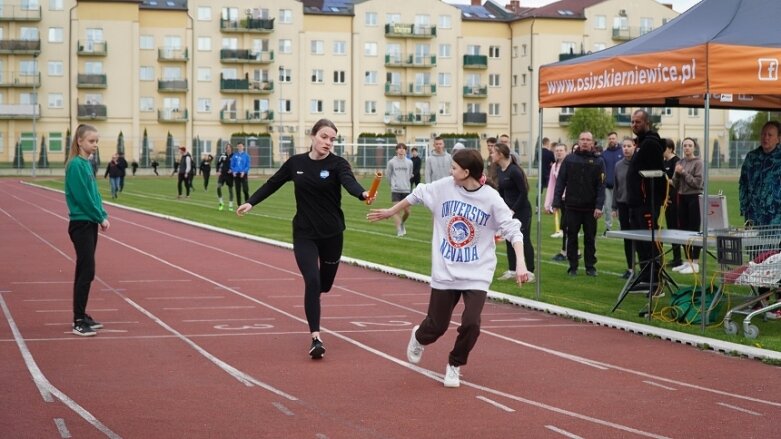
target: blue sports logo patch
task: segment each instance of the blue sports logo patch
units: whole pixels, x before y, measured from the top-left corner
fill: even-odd
[[[321,170],[320,174],[320,178],[323,179],[325,179],[329,177],[330,173],[328,170]]]

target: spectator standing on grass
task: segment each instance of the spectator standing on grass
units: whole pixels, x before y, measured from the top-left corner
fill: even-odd
[[[622,143],[622,149],[624,158],[615,165],[614,174],[614,181],[612,215],[618,219],[621,230],[627,230],[631,229],[629,218],[629,205],[626,180],[632,158],[635,152],[636,147],[633,139],[629,138],[625,138]],[[627,269],[622,276],[624,279],[628,279],[632,276],[634,268],[632,264],[632,241],[624,238],[624,250]]]
[[[395,203],[404,199],[411,191],[410,181],[412,177],[413,162],[406,157],[406,145],[403,143],[398,143],[395,149],[395,156],[388,161],[385,171],[385,174],[391,188],[391,201]],[[409,207],[402,210],[399,214],[394,216],[394,220],[396,227],[396,231],[398,238],[406,235],[405,223],[411,213]]]
[[[199,172],[203,177],[204,191],[208,190],[208,186],[211,172],[211,163],[214,158],[211,154],[206,153],[202,156],[201,161],[199,167]]]
[[[431,252],[432,259],[430,300],[426,317],[420,324],[413,327],[407,349],[407,360],[414,364],[419,363],[425,346],[434,343],[446,332],[459,299],[463,297],[464,307],[454,346],[449,355],[443,382],[446,387],[460,387],[460,367],[465,365],[480,333],[480,317],[496,266],[495,242],[494,237],[496,233],[511,241],[516,255],[516,280],[519,285],[530,280],[524,260],[522,235],[519,222],[496,191],[483,183],[484,161],[478,150],[464,149],[453,154],[452,176],[417,186],[410,195],[389,209],[374,209],[366,216],[370,222],[390,218],[412,204],[422,204],[433,213],[434,219]]]
[[[131,162],[132,175],[135,176],[138,168],[139,166],[138,162],[134,160],[135,161]]]
[[[701,231],[700,196],[703,192],[704,174],[704,162],[693,154],[698,147],[694,138],[686,137],[682,143],[684,157],[678,161],[674,169],[673,184],[677,191],[678,204],[677,212],[678,216],[677,221],[680,228],[684,230]],[[692,245],[685,248],[687,250],[686,259],[680,269],[672,269],[683,274],[699,273],[699,262],[700,247]]]
[[[605,229],[604,236],[606,232],[611,230],[613,218],[612,212],[614,189],[614,180],[615,182],[614,172],[616,164],[624,159],[624,153],[622,147],[618,143],[617,132],[610,132],[607,137],[608,142],[607,146],[601,154],[602,158],[605,163],[605,200],[603,210]]]
[[[121,173],[119,183],[119,191],[122,192],[124,188],[124,182],[126,174],[126,170],[128,167],[128,163],[124,156],[124,152],[118,153],[117,162]]]
[[[243,193],[245,202],[249,197],[248,178],[250,167],[250,162],[249,155],[246,153],[244,144],[241,142],[237,142],[237,151],[232,155],[230,163],[230,170],[233,177],[236,194],[237,205],[242,205],[242,195]]]
[[[348,162],[331,152],[337,135],[337,128],[330,120],[320,119],[310,131],[311,145],[309,152],[292,156],[249,199],[246,203],[239,206],[236,212],[240,217],[274,193],[289,181],[293,181],[296,204],[296,213],[293,219],[293,251],[305,285],[304,308],[311,335],[309,354],[312,359],[321,359],[325,353],[325,348],[320,336],[320,320],[321,314],[320,295],[331,290],[336,275],[342,253],[345,224],[341,203],[342,187],[359,200],[367,200],[368,194],[356,180]]]
[[[439,179],[447,177],[449,175],[450,169],[451,155],[445,151],[445,147],[444,140],[440,137],[435,137],[433,146],[434,150],[428,156],[425,163],[426,183],[430,183]]]
[[[413,165],[412,177],[410,181],[411,185],[411,188],[413,188],[421,182],[421,171],[422,161],[419,155],[417,147],[411,147],[411,157],[410,159]]]
[[[664,170],[667,177],[667,200],[665,208],[665,221],[668,229],[680,229],[682,228],[679,222],[679,199],[676,188],[673,181],[676,167],[680,159],[675,152],[675,142],[669,138],[664,138],[665,148],[663,155],[664,161]],[[669,265],[673,267],[673,271],[678,271],[682,268],[681,247],[679,244],[672,244],[672,249],[673,259]],[[664,197],[664,194],[660,196]]]
[[[120,190],[121,169],[118,163],[118,154],[113,154],[111,159],[108,163],[104,174],[104,178],[109,178],[110,186],[110,190],[112,199],[116,199]]]
[[[154,174],[157,176],[159,176],[158,169],[159,164],[156,160],[152,160],[151,165],[153,169]]]
[[[542,138],[541,163],[541,190],[547,192],[549,181],[549,177],[551,172],[551,168],[556,161],[555,156],[554,149],[556,142],[551,143],[550,139],[546,137]],[[538,197],[543,194],[542,193],[538,194]]]
[[[230,171],[230,167],[231,159],[233,154],[232,149],[232,145],[226,142],[223,153],[219,156],[216,167],[216,171],[218,176],[218,183],[216,191],[219,203],[218,210],[222,211],[224,208],[224,204],[222,190],[223,185],[228,185],[229,205],[228,210],[233,212],[233,176]]]
[[[567,155],[567,146],[562,143],[557,143],[553,146],[555,161],[552,165],[549,177],[548,186],[544,203],[544,212],[554,215],[554,232],[550,238],[562,238],[562,251],[555,256],[553,260],[562,261],[566,260],[566,239],[563,232],[564,219],[566,210],[564,205],[555,213],[552,206],[553,196],[560,167],[564,159]],[[566,199],[566,192],[562,194],[562,199]]]
[[[188,151],[187,151],[185,146],[179,146],[180,154],[180,159],[176,168],[178,176],[177,188],[178,192],[177,198],[182,198],[182,186],[184,183],[187,198],[190,198],[190,187],[189,180],[193,167],[193,162],[192,157]]]
[[[527,267],[529,274],[529,281],[534,281],[534,250],[531,243],[531,225],[532,209],[528,198],[529,192],[528,180],[523,170],[510,154],[509,147],[505,144],[499,143],[494,146],[491,156],[492,162],[498,167],[497,186],[499,194],[513,213],[513,218],[518,219],[520,223],[523,236],[524,259],[533,265]],[[499,278],[499,280],[509,280],[517,277],[514,269],[517,265],[512,241],[506,240],[508,268]]]
[[[577,149],[565,158],[559,171],[552,204],[554,211],[565,205],[567,213],[566,217],[567,257],[569,264],[568,275],[576,276],[578,272],[578,235],[582,226],[584,241],[584,259],[587,276],[597,276],[596,263],[596,244],[597,222],[601,216],[604,203],[604,162],[600,157],[595,155],[592,133],[585,131],[580,134]],[[566,189],[567,197],[562,197]]]
[[[96,329],[100,329],[104,326],[92,318],[86,311],[91,285],[95,275],[95,255],[99,228],[105,233],[110,227],[108,216],[102,205],[102,199],[98,190],[89,157],[98,149],[99,133],[93,126],[82,124],[75,129],[66,167],[64,190],[69,213],[68,234],[74,246],[76,257],[73,291],[73,334],[81,336],[96,336]]]

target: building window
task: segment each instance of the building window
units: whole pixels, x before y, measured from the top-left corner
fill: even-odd
[[[212,11],[211,7],[207,6],[199,6],[197,10],[197,17],[198,21],[211,21],[212,19]]]
[[[521,47],[521,56],[523,57],[527,56],[527,44],[522,44]]]
[[[318,84],[322,84],[324,81],[324,71],[321,69],[314,69],[312,72],[311,82],[314,83]]]
[[[280,23],[287,24],[291,24],[293,21],[293,15],[292,10],[288,9],[280,9],[279,12],[279,16],[276,18],[278,19]]]
[[[365,101],[364,112],[367,114],[376,114],[377,112],[377,102],[375,101]]]
[[[653,29],[653,18],[649,17],[641,17],[640,22],[640,34],[643,35],[643,34],[651,32]]]
[[[519,75],[515,74],[513,75],[512,76],[512,87],[516,87],[518,84],[518,76]]]
[[[498,103],[489,103],[489,115],[494,116],[499,116],[500,114],[500,104]]]
[[[279,77],[278,79],[280,83],[291,83],[292,81],[292,70],[288,68],[280,68],[279,71]]]
[[[490,46],[489,49],[489,57],[492,58],[500,58],[500,47],[498,46]]]
[[[697,108],[689,108],[688,111],[688,115],[691,117],[698,117],[699,115],[699,109]]]
[[[344,100],[334,100],[334,108],[333,112],[336,114],[344,114],[346,111],[346,101]]]
[[[519,49],[518,46],[512,46],[512,56],[513,58],[517,58],[519,53]]]
[[[376,42],[367,42],[364,46],[364,54],[365,56],[376,57],[378,54],[378,46]]]
[[[322,113],[323,111],[323,101],[318,99],[314,99],[310,101],[310,112],[313,113]]]
[[[527,85],[527,75],[528,74],[524,73],[521,75],[522,81],[522,85],[525,86]]]
[[[366,12],[365,15],[365,26],[369,27],[373,27],[377,26],[378,22],[377,21],[377,13],[375,12]]]
[[[595,21],[594,28],[597,29],[602,29],[602,30],[606,29],[606,16],[604,15],[596,15],[595,17]]]
[[[153,36],[145,35],[141,35],[139,39],[139,46],[140,50],[153,50],[154,48],[154,38]]]
[[[345,72],[346,71],[334,71],[334,75],[333,76],[335,85],[336,84],[343,84],[346,82],[345,77],[346,77]]]
[[[204,82],[211,81],[212,79],[211,67],[198,67],[197,72],[197,80],[200,81]]]
[[[440,100],[438,107],[438,113],[443,116],[447,116],[451,114],[451,107],[450,102],[441,102]]]
[[[280,99],[279,102],[279,112],[282,113],[291,113],[292,111],[292,101],[289,99]]]
[[[346,42],[344,41],[334,41],[333,50],[334,55],[346,55]]]
[[[49,76],[64,76],[64,65],[62,61],[49,61],[47,64]]]
[[[197,111],[201,113],[210,113],[212,107],[210,98],[199,98],[197,101]]]
[[[151,81],[155,80],[154,69],[153,67],[147,66],[141,66],[140,68],[139,75],[139,79],[142,81]]]
[[[385,19],[386,24],[390,24],[399,23],[401,22],[401,14],[395,13],[387,13]]]
[[[479,45],[467,45],[466,50],[466,54],[469,55],[480,55],[481,46]]]
[[[367,85],[376,85],[378,80],[378,72],[376,71],[366,71],[365,74],[364,84]]]
[[[452,85],[452,74],[448,72],[439,72],[438,75],[438,85],[443,87],[447,87]]]
[[[55,10],[59,11],[64,10],[64,0],[49,0],[49,10],[55,11]]]
[[[64,141],[62,132],[49,132],[49,150],[53,152],[59,152],[63,150]]]
[[[64,108],[64,99],[62,93],[48,93],[48,108]]]
[[[315,40],[311,41],[311,53],[315,55],[320,55],[324,54],[324,42],[321,40]]]
[[[212,49],[212,42],[211,37],[198,37],[197,43],[197,47],[198,51],[211,51]]]
[[[440,44],[439,47],[438,56],[441,58],[450,58],[452,53],[452,48],[451,44],[450,44],[444,43],[446,44]]]
[[[489,86],[495,87],[499,87],[500,85],[500,76],[501,75],[493,73],[495,74],[489,74]]]
[[[662,111],[662,115],[665,116],[672,116],[672,108],[670,107],[664,107]]]
[[[416,26],[429,26],[430,24],[430,16],[428,15],[422,14],[424,15],[416,15],[415,18],[415,22],[414,22]]]
[[[522,114],[526,114],[527,112],[527,103],[523,103],[521,104],[522,106]]]
[[[597,52],[605,49],[606,47],[605,43],[594,43],[593,46],[593,52]]]
[[[154,98],[152,97],[140,97],[139,104],[139,110],[142,112],[153,112],[155,108],[154,105]]]
[[[513,103],[512,106],[512,115],[517,115],[518,113],[518,105],[517,103]]]
[[[561,41],[561,46],[560,53],[563,54],[575,54],[577,49],[577,46],[575,42],[563,41],[562,43]]]
[[[452,19],[450,15],[440,15],[439,18],[438,23],[438,27],[444,29],[448,29],[452,28]]]
[[[27,61],[20,61],[19,64],[20,76],[35,76],[39,73],[36,70],[36,62],[31,60]]]
[[[63,28],[59,27],[53,27],[48,29],[48,42],[53,43],[63,43],[64,33]]]
[[[289,54],[287,53],[292,53],[292,41],[288,39],[280,39],[279,42],[279,52],[282,53]]]

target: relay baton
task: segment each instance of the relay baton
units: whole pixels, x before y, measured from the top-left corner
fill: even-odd
[[[375,177],[370,188],[366,202],[366,204],[369,204],[369,200],[376,196],[380,183],[382,179],[382,172],[377,172],[375,173]]]

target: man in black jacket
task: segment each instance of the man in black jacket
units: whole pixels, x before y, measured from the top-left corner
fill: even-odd
[[[554,212],[561,208],[563,203],[566,208],[567,258],[569,262],[568,275],[573,276],[577,275],[578,265],[578,234],[582,225],[584,236],[584,258],[587,276],[596,276],[596,245],[597,221],[602,215],[602,207],[604,203],[604,185],[605,167],[604,162],[601,157],[595,155],[593,137],[591,132],[582,132],[579,137],[578,148],[574,153],[567,156],[562,163],[557,179],[552,205]],[[565,189],[567,193],[562,204],[562,199]]]
[[[666,181],[665,177],[648,178],[641,176],[640,171],[664,171],[664,143],[657,133],[652,129],[648,112],[640,109],[633,112],[631,119],[632,132],[637,136],[637,149],[632,159],[627,177],[627,184],[630,228],[635,229],[645,229],[658,228],[658,217],[665,197]],[[639,260],[642,266],[638,281],[649,282],[651,271],[659,272],[658,250],[652,242],[638,241],[636,245]],[[658,280],[659,276],[655,274],[654,279]]]

